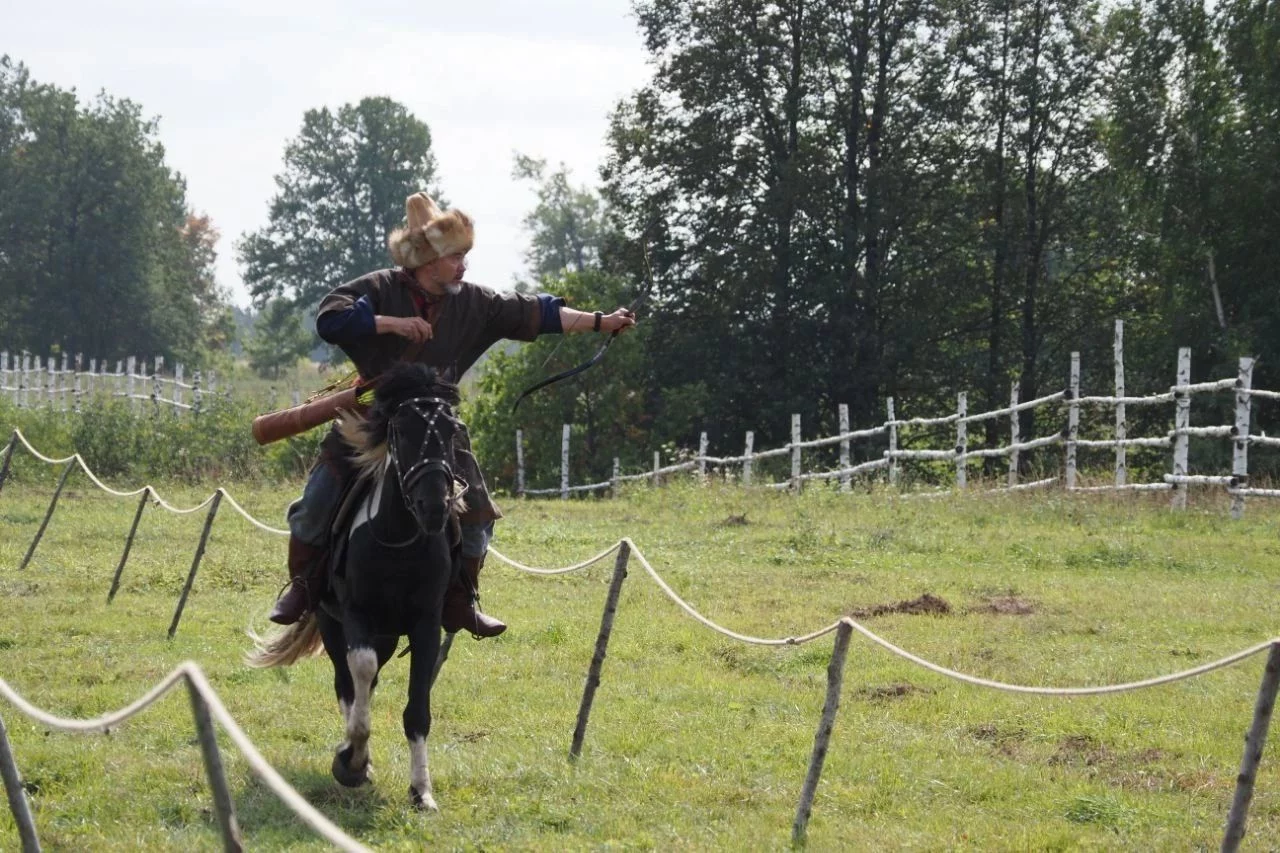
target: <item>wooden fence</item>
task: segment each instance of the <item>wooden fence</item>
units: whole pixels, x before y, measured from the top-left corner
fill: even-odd
[[[967,488],[969,467],[973,462],[1004,458],[1007,464],[1006,484],[1000,491],[1044,488],[1062,482],[1068,491],[1171,491],[1174,508],[1186,507],[1188,486],[1224,487],[1232,497],[1231,516],[1242,517],[1246,497],[1280,497],[1280,490],[1250,487],[1248,465],[1249,447],[1280,447],[1280,439],[1250,433],[1253,400],[1280,400],[1280,393],[1252,388],[1253,358],[1240,358],[1236,377],[1191,384],[1191,349],[1179,349],[1174,384],[1164,392],[1143,396],[1125,396],[1122,320],[1116,320],[1114,344],[1115,392],[1105,396],[1082,396],[1080,353],[1072,352],[1068,388],[1030,401],[1021,401],[1019,383],[1013,383],[1007,408],[970,414],[965,391],[958,394],[956,411],[940,417],[898,419],[893,398],[886,399],[886,422],[867,429],[850,431],[847,405],[838,406],[839,434],[803,441],[800,414],[791,415],[791,442],[779,448],[754,451],[754,432],[747,431],[743,455],[723,457],[708,455],[708,433],[702,432],[698,451],[685,461],[664,466],[658,451],[654,451],[652,470],[624,475],[617,457],[609,481],[570,485],[571,425],[563,425],[561,437],[560,488],[526,488],[524,434],[517,430],[517,493],[530,496],[558,495],[565,500],[574,493],[606,492],[616,494],[622,482],[647,481],[655,485],[674,473],[693,472],[704,479],[709,465],[724,469],[740,466],[740,482],[752,486],[755,479],[754,462],[790,456],[790,476],[784,481],[758,483],[767,488],[799,490],[810,481],[838,480],[842,491],[850,491],[856,477],[884,477],[891,486],[900,484],[901,462],[941,462],[954,466],[955,488]],[[1188,469],[1191,438],[1225,439],[1233,442],[1231,473],[1193,474]],[[1170,450],[1170,471],[1158,482],[1128,483],[1128,451],[1132,448],[1158,448]],[[1162,436],[1128,437],[1127,407],[1173,405],[1173,429]],[[1223,425],[1191,426],[1191,404],[1195,395],[1234,392],[1234,423]],[[1079,486],[1078,452],[1082,449],[1108,449],[1114,452],[1114,482],[1103,486]],[[1062,474],[1031,482],[1020,482],[1022,455],[1046,447],[1063,447]],[[1066,410],[1066,430],[1024,440],[1020,433],[1020,412],[1050,408]],[[1009,443],[996,447],[970,449],[968,425],[1007,417]],[[1080,438],[1081,411],[1100,408],[1114,410],[1113,437],[1093,440]],[[954,443],[942,449],[901,449],[904,430],[953,429]],[[804,472],[804,451],[839,445],[839,466],[832,470]],[[869,461],[851,465],[853,442],[883,442],[883,447],[861,447]]]

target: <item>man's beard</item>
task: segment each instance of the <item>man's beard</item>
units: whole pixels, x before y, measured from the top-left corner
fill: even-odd
[[[460,293],[463,286],[461,281],[449,282],[444,285],[444,288],[447,294],[452,295],[456,295]]]

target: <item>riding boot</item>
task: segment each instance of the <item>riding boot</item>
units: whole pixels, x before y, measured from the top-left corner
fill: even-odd
[[[325,577],[323,556],[325,549],[311,545],[291,535],[288,548],[288,566],[290,581],[288,588],[278,599],[268,618],[273,622],[283,625],[293,625],[308,612],[316,607],[325,591]]]
[[[451,633],[466,629],[478,639],[500,635],[507,627],[505,623],[484,613],[479,609],[478,576],[484,562],[484,557],[475,558],[463,557],[462,567],[446,592],[442,616],[442,628]]]

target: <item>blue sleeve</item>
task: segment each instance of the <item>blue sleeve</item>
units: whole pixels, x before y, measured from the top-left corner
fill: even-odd
[[[540,333],[562,333],[563,331],[560,315],[560,308],[565,305],[565,299],[547,294],[538,294],[541,311],[541,320]]]
[[[328,311],[320,314],[316,321],[316,329],[321,338],[331,344],[340,344],[357,338],[372,336],[377,333],[372,306],[368,296],[361,296],[351,307],[344,310]]]

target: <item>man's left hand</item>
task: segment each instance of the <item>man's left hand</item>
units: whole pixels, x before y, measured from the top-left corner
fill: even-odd
[[[610,333],[622,331],[636,325],[634,312],[626,308],[620,307],[610,314],[601,316],[601,331]]]

